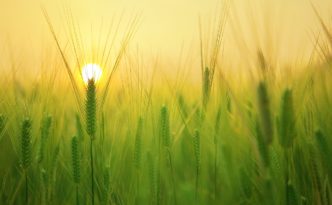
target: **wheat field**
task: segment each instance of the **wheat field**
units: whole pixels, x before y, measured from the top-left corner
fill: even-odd
[[[171,56],[158,53],[144,55],[135,39],[144,23],[144,11],[112,19],[108,23],[96,25],[85,37],[84,25],[67,4],[62,11],[63,19],[59,21],[47,6],[38,7],[46,36],[42,44],[20,53],[21,46],[11,42],[10,37],[0,38],[0,141],[0,204],[50,205],[69,204],[169,204],[173,205],[198,204],[308,205],[332,205],[332,51],[332,32],[331,15],[325,17],[321,7],[312,2],[308,5],[315,28],[308,26],[301,31],[308,46],[284,41],[293,31],[291,26],[275,30],[276,24],[263,24],[267,32],[261,32],[260,22],[269,22],[267,10],[257,10],[256,24],[243,23],[243,33],[234,13],[237,7],[230,1],[223,1],[211,13],[211,18],[200,15],[192,20],[196,32],[193,39],[173,49],[181,51]],[[287,24],[291,19],[275,18],[279,25]],[[159,42],[168,41],[168,34],[155,37]],[[169,32],[177,34],[177,28]],[[30,54],[36,54],[33,62]],[[39,54],[36,47],[42,47]]]

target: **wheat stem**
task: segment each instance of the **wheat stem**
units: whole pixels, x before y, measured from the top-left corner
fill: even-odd
[[[78,195],[79,195],[78,191],[79,191],[78,189],[80,181],[80,157],[78,143],[78,139],[76,136],[72,138],[72,161],[73,175],[73,179],[76,185],[76,204],[79,204],[79,199]]]
[[[91,174],[91,199],[92,205],[94,205],[94,169],[93,154],[93,141],[91,138],[90,145],[90,158]]]
[[[25,169],[24,173],[25,177],[25,204],[28,204],[29,199],[28,192],[28,179],[27,172]]]
[[[195,192],[195,198],[197,201],[198,197],[199,180],[200,168],[201,161],[200,156],[200,134],[198,130],[195,130],[195,132],[193,138],[194,150],[196,162],[196,173]]]

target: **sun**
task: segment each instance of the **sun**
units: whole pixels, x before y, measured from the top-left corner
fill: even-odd
[[[85,84],[88,84],[89,79],[90,80],[95,80],[93,81],[98,82],[100,79],[102,74],[102,70],[100,66],[96,64],[91,64],[91,63],[83,66],[82,71],[82,77]]]

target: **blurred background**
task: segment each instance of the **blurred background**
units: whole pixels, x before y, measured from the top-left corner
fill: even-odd
[[[253,59],[259,49],[270,58],[281,63],[290,63],[295,60],[301,62],[312,53],[316,37],[320,35],[321,28],[313,8],[317,8],[321,16],[331,22],[332,1],[326,0],[236,0],[232,1],[210,0],[127,0],[74,0],[62,1],[40,0],[0,0],[0,38],[1,70],[7,67],[6,61],[24,61],[24,64],[30,63],[34,65],[40,61],[41,57],[51,49],[55,49],[55,44],[51,37],[50,32],[42,12],[42,7],[46,10],[62,45],[66,45],[70,40],[66,32],[68,19],[66,15],[70,12],[80,28],[83,42],[96,43],[102,34],[106,33],[111,22],[121,22],[124,26],[137,15],[140,17],[139,26],[130,46],[146,58],[159,56],[176,61],[181,52],[189,54],[194,58],[199,58],[199,17],[202,21],[203,35],[208,36],[216,22],[216,16],[226,12],[226,19],[225,34],[222,47],[225,62],[234,67],[241,67],[240,62],[247,64],[246,59]],[[120,37],[123,31],[119,30]]]

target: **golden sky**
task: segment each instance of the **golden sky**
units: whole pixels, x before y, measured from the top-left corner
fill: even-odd
[[[203,28],[207,28],[215,15],[224,3],[219,0],[110,0],[64,0],[60,1],[54,0],[0,0],[0,54],[8,51],[8,46],[17,57],[23,51],[38,56],[38,52],[53,44],[50,40],[50,33],[47,27],[41,9],[41,5],[47,10],[56,30],[59,35],[63,34],[65,29],[64,14],[64,8],[70,8],[75,18],[83,29],[92,30],[97,33],[102,25],[108,25],[114,17],[118,20],[123,12],[125,21],[136,14],[140,14],[141,18],[139,28],[131,45],[139,48],[141,52],[150,55],[156,54],[171,57],[176,57],[180,51],[182,44],[186,49],[198,45],[198,15],[202,18]],[[311,2],[317,7],[322,16],[327,17],[332,10],[332,0],[229,0],[229,9],[225,31],[224,46],[225,56],[240,56],[242,52],[252,52],[260,47],[265,51],[276,53],[283,58],[288,58],[295,55],[301,56],[302,51],[311,49],[312,40],[317,33],[318,25],[317,20],[312,9]],[[208,33],[206,29],[202,32]]]

